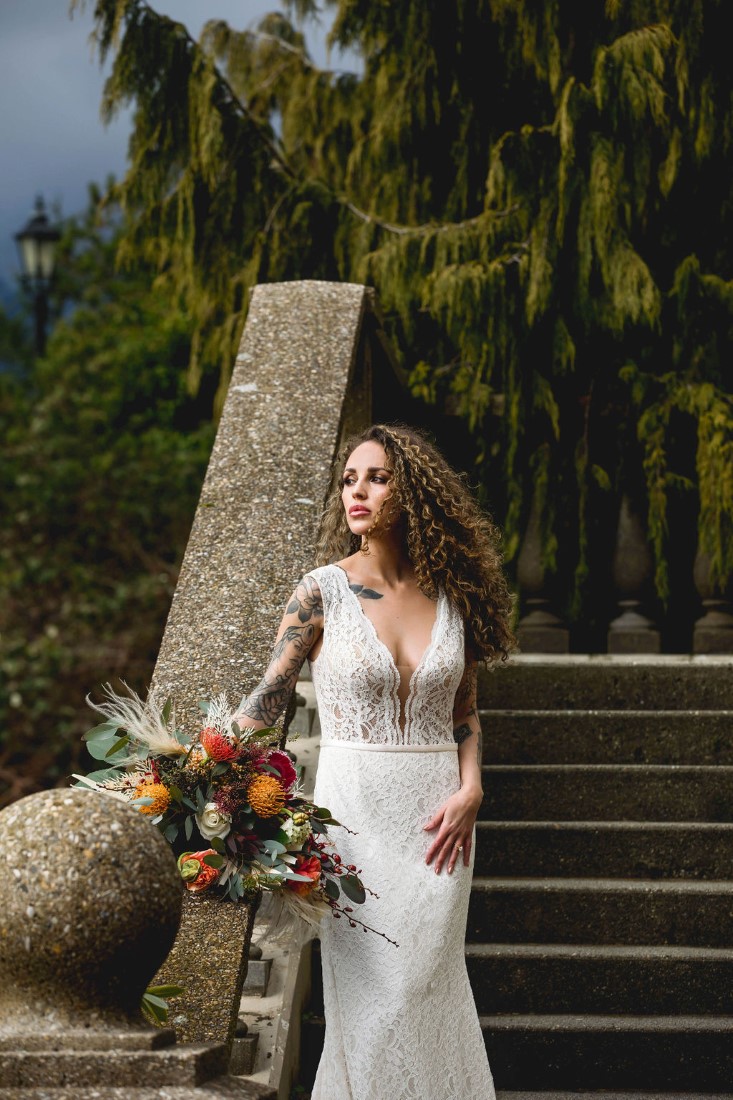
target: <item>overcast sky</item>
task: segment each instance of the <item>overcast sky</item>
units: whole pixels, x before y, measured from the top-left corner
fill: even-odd
[[[64,214],[73,214],[85,208],[88,181],[104,182],[109,174],[123,174],[130,116],[120,117],[107,127],[101,124],[99,110],[104,75],[89,46],[93,4],[70,20],[68,0],[0,0],[0,280],[10,284],[19,270],[13,235],[29,218],[37,194],[42,193],[48,206],[58,201]],[[267,11],[282,10],[278,0],[151,0],[151,7],[184,23],[196,38],[207,19],[220,18],[241,29],[255,24]],[[328,24],[325,18],[322,28],[310,23],[306,31],[310,52],[318,64],[326,65],[325,35]],[[331,58],[332,65],[344,68],[357,67],[353,56]]]

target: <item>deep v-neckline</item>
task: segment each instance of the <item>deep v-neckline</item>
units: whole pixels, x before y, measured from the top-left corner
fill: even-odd
[[[387,656],[393,676],[393,699],[395,706],[395,718],[397,727],[403,736],[407,729],[417,676],[424,666],[436,643],[443,607],[444,592],[439,590],[436,602],[436,613],[429,641],[418,662],[410,676],[404,706],[399,696],[399,690],[402,680],[398,666],[392,652],[379,636],[376,626],[364,610],[357,594],[353,591],[348,573],[342,566],[332,562],[333,567],[343,576],[347,590],[375,643]]]

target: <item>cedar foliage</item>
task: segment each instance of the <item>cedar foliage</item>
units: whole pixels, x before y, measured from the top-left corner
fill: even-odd
[[[258,282],[299,278],[365,280],[376,285],[415,394],[455,410],[468,424],[481,488],[506,530],[506,557],[515,559],[533,490],[543,507],[544,560],[573,616],[588,616],[593,568],[608,561],[618,495],[630,490],[646,507],[659,598],[670,598],[670,510],[695,521],[717,585],[724,586],[733,571],[733,426],[728,361],[733,303],[730,238],[733,101],[724,0],[590,0],[582,5],[516,0],[460,0],[430,5],[421,0],[325,0],[334,19],[330,41],[359,51],[364,71],[357,75],[320,70],[309,57],[299,21],[318,13],[314,0],[294,0],[249,31],[210,21],[198,41],[143,0],[98,0],[93,4],[99,56],[113,59],[103,103],[107,116],[129,101],[136,107],[128,173],[116,192],[130,219],[120,258],[154,263],[191,318],[194,334],[188,381],[195,390],[204,364],[217,363],[222,401],[250,286]]]

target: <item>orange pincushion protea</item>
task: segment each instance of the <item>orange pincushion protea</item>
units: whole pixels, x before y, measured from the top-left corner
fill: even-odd
[[[226,762],[234,760],[239,756],[241,749],[237,739],[233,733],[224,732],[214,727],[205,727],[199,737],[200,743],[211,758],[218,762]]]
[[[143,781],[137,785],[135,790],[136,798],[152,798],[152,803],[147,805],[143,805],[136,807],[141,813],[152,816],[164,813],[170,802],[170,795],[168,790],[164,784],[155,782]]]
[[[249,784],[247,790],[247,797],[254,813],[260,817],[265,818],[276,815],[283,809],[285,802],[285,793],[281,784],[274,776],[266,774],[258,774]]]

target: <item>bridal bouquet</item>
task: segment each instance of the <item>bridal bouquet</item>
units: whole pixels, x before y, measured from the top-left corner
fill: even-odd
[[[105,792],[129,803],[156,825],[173,848],[183,882],[191,893],[209,892],[233,900],[255,897],[260,890],[276,892],[286,907],[314,925],[330,909],[337,918],[343,914],[352,926],[367,928],[341,899],[360,905],[367,895],[354,865],[345,866],[327,834],[329,827],[339,825],[326,809],[305,798],[299,786],[299,773],[289,753],[277,747],[277,729],[241,729],[223,694],[200,704],[204,716],[201,729],[191,738],[178,728],[171,699],[161,705],[154,695],[144,701],[133,692],[120,697],[106,684],[104,702],[90,705],[104,716],[104,721],[83,735],[91,755],[107,766],[85,775],[73,775],[77,785]]]

